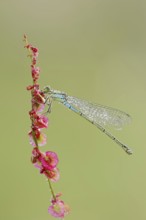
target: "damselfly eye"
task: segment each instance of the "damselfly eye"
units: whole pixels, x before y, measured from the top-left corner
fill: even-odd
[[[46,86],[43,90],[43,93],[47,93],[47,94],[51,92],[51,87],[50,86]]]

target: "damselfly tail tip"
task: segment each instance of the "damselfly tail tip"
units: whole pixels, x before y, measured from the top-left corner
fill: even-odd
[[[132,150],[130,149],[126,149],[126,153],[129,155],[133,154]]]

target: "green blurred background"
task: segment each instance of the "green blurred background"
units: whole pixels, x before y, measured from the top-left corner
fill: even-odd
[[[48,185],[44,177],[38,174],[38,170],[34,169],[30,161],[31,147],[28,142],[27,134],[30,127],[30,121],[28,115],[30,108],[30,94],[25,90],[26,86],[31,84],[30,67],[30,61],[27,57],[27,53],[23,46],[23,33],[27,34],[30,42],[40,50],[39,63],[41,70],[40,86],[50,85],[56,89],[64,91],[71,95],[123,110],[130,114],[133,119],[132,123],[124,128],[121,132],[112,130],[112,133],[125,143],[132,147],[134,152],[132,156],[128,156],[118,146],[89,123],[61,105],[54,103],[50,120],[50,125],[47,131],[48,143],[42,150],[49,149],[58,153],[60,160],[59,166],[61,175],[60,181],[52,185],[56,192],[63,191],[63,200],[71,206],[71,212],[67,220],[82,219],[87,220],[91,219],[110,220],[146,220],[146,90],[146,2],[141,0],[137,1],[123,0],[74,0],[51,0],[34,1],[30,0],[0,0],[0,26],[1,86],[1,154],[0,201],[0,219],[7,220],[43,220],[54,219],[47,213],[50,197],[50,193]]]

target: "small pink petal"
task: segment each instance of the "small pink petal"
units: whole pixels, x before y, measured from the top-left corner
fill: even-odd
[[[36,139],[38,144],[38,146],[44,146],[46,144],[47,140],[46,135],[43,133],[38,134],[40,135],[36,135]],[[32,132],[33,131],[29,132],[28,136],[29,134],[29,140],[30,144],[34,147],[36,147],[36,144],[33,138]]]
[[[49,170],[44,171],[45,176],[51,180],[53,182],[57,182],[59,180],[60,176],[59,169],[58,168],[54,168],[54,169],[49,171]]]
[[[42,115],[37,115],[37,113],[34,117],[34,122],[33,122],[35,127],[42,128],[47,128],[48,126],[48,118],[46,116]]]
[[[39,89],[35,87],[32,94],[33,95],[33,99],[36,100],[34,101],[40,104],[44,103],[43,104],[45,103],[44,93],[42,93]]]
[[[39,113],[43,111],[45,107],[45,104],[41,104],[35,103],[33,106],[33,107],[36,111],[37,112]]]
[[[31,67],[32,77],[34,80],[38,80],[40,72],[40,68],[39,67],[35,67],[33,64]]]
[[[34,166],[40,170],[40,172],[43,168],[41,163],[37,161],[38,162],[34,163]]]
[[[58,157],[56,153],[55,152],[47,151],[45,154],[45,156],[41,158],[41,162],[45,170],[52,170],[57,166],[59,159],[58,161]]]

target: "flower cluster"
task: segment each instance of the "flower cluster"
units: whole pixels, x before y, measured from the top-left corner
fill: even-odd
[[[57,167],[58,161],[58,157],[56,153],[49,151],[42,153],[38,148],[34,148],[32,152],[32,163],[33,163],[35,167],[39,169],[41,174],[43,174],[49,179],[54,182],[58,181],[59,179],[59,171]]]
[[[66,204],[59,198],[62,194],[60,193],[61,194],[57,194],[54,201],[54,199],[51,200],[52,205],[48,208],[48,212],[53,216],[59,218],[57,217],[62,218],[63,218],[69,213],[70,209],[68,205]]]
[[[33,81],[33,85],[28,85],[27,90],[31,91],[31,100],[32,108],[29,114],[31,121],[31,129],[29,133],[28,132],[29,137],[29,141],[30,143],[33,147],[31,160],[33,164],[40,172],[42,174],[47,178],[53,198],[51,201],[51,205],[48,209],[48,211],[51,215],[55,217],[62,218],[67,215],[69,211],[69,207],[61,200],[59,198],[60,194],[55,195],[52,188],[51,183],[51,182],[55,182],[59,180],[60,175],[59,174],[59,170],[57,167],[59,161],[58,157],[56,153],[51,151],[41,152],[39,149],[40,146],[44,146],[46,144],[47,140],[46,136],[42,131],[42,129],[48,128],[48,119],[43,113],[43,111],[45,107],[45,95],[39,88],[38,80],[40,75],[40,68],[36,66],[39,53],[37,48],[28,43],[27,38],[28,37],[24,36],[25,46],[28,49],[30,58],[31,58],[31,73]]]
[[[43,115],[42,114],[43,111],[45,106],[45,100],[44,95],[42,91],[40,91],[38,81],[40,73],[40,68],[38,67],[36,67],[37,58],[39,53],[38,54],[38,49],[29,44],[28,43],[25,47],[29,50],[31,59],[31,72],[33,81],[33,85],[29,85],[26,89],[31,91],[32,98],[31,101],[32,105],[32,109],[29,113],[32,124],[31,131],[29,132],[30,144],[35,147],[42,146],[46,144],[46,135],[43,133],[42,133],[41,129],[49,127],[48,126],[48,118]]]

